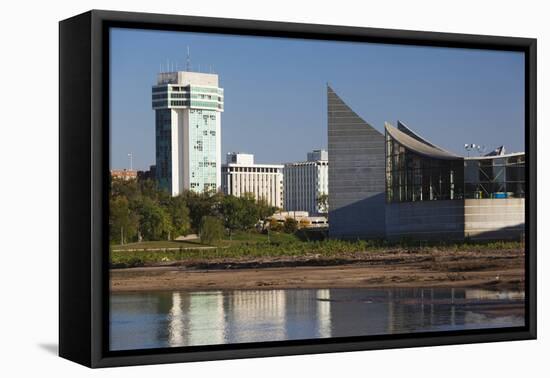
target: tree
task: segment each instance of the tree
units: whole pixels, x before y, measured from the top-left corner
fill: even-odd
[[[215,244],[222,240],[224,235],[224,228],[222,223],[220,219],[216,217],[210,216],[204,216],[201,221],[200,226],[200,237],[201,243],[206,244]]]
[[[146,240],[160,240],[169,238],[173,226],[171,222],[170,216],[165,209],[148,197],[142,197],[138,202],[136,208],[139,215],[139,230],[142,236]]]
[[[223,194],[209,192],[197,193],[193,191],[187,191],[182,194],[190,213],[191,228],[197,231],[200,229],[200,225],[203,217],[208,216],[215,216],[219,215],[220,204],[221,204],[223,198]]]
[[[328,194],[324,193],[322,193],[318,195],[317,200],[317,204],[320,213],[324,213],[324,214],[328,213],[329,204],[328,202],[329,198]]]
[[[298,227],[298,221],[293,218],[288,217],[288,218],[285,219],[283,227],[285,233],[293,233],[297,231]]]
[[[180,196],[170,197],[166,203],[165,207],[170,216],[171,220],[172,230],[171,234],[171,238],[174,239],[181,235],[187,235],[190,231],[191,224],[190,221],[190,213],[185,200],[184,196],[178,195]]]
[[[237,197],[231,196],[225,196],[221,204],[221,211],[225,227],[229,230],[229,235],[231,240],[232,232],[240,228],[241,224],[240,218],[242,210],[242,204]]]
[[[254,195],[251,193],[246,193],[239,198],[241,204],[240,225],[241,229],[246,230],[254,227],[257,223],[260,218],[259,213],[260,210],[258,202],[256,202]]]
[[[256,201],[256,205],[259,219],[264,220],[269,217],[273,215],[276,211],[278,209],[274,206],[269,205],[268,201],[264,198],[262,197]]]
[[[138,218],[136,214],[130,210],[128,199],[122,196],[118,196],[110,199],[109,223],[110,225],[110,240],[113,241],[118,240],[120,244],[124,244],[131,240],[134,240],[137,234],[138,222]]]
[[[258,220],[258,208],[253,196],[245,194],[241,197],[237,197],[230,195],[224,197],[220,206],[220,210],[224,223],[224,225],[229,231],[231,239],[232,233],[236,230],[247,230],[255,226]]]
[[[128,180],[117,178],[111,178],[111,198],[118,197],[125,197],[130,201],[134,199],[140,195],[140,194],[137,182],[135,179]]]

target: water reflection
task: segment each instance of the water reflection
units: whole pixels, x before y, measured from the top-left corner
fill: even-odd
[[[115,350],[270,341],[431,331],[482,328],[520,326],[524,325],[524,292],[459,289],[296,289],[292,290],[245,290],[225,291],[136,293],[111,295],[111,349]]]

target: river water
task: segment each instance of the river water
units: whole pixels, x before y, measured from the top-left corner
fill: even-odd
[[[188,291],[124,293],[111,293],[110,350],[123,350],[287,340],[436,331],[524,326],[524,293],[516,291],[495,291],[472,289],[309,289],[263,290]]]

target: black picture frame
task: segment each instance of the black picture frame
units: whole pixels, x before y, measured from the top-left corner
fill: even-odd
[[[59,277],[59,356],[90,367],[101,367],[289,355],[501,341],[535,339],[537,334],[536,297],[536,39],[335,26],[214,18],[94,10],[62,21],[59,25],[59,170],[60,174]],[[328,40],[517,51],[525,53],[525,135],[527,160],[526,251],[525,301],[526,309],[526,327],[374,336],[273,342],[112,352],[108,350],[108,322],[109,292],[108,245],[109,109],[109,47],[108,30],[112,27],[180,31]]]

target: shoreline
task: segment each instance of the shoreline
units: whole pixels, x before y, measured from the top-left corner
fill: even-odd
[[[227,260],[181,261],[147,267],[110,269],[110,292],[128,292],[184,290],[305,289],[334,288],[419,288],[470,287],[490,289],[511,289],[524,290],[524,255],[522,251],[513,251],[467,252],[440,251],[435,254],[408,252],[393,254],[381,253],[355,258],[338,257],[329,259],[312,257],[296,258],[276,258]]]

